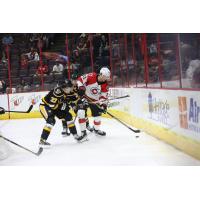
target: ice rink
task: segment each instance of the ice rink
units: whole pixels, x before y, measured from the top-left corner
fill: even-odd
[[[140,133],[140,137],[136,138],[134,133],[118,122],[113,119],[102,118],[102,130],[107,131],[107,136],[103,137],[97,136],[92,133],[88,134],[89,141],[78,143],[74,140],[72,136],[66,137],[61,136],[62,127],[60,121],[57,121],[48,140],[53,146],[49,149],[44,149],[43,153],[38,157],[14,145],[9,143],[11,150],[9,158],[0,161],[0,166],[15,166],[19,165],[26,166],[70,166],[74,165],[78,166],[83,165],[89,166],[128,165],[173,165],[200,165],[200,161],[197,160],[169,145],[143,132]],[[46,122],[42,119],[25,119],[21,120],[0,121],[0,128],[2,135],[25,147],[26,147],[35,152],[38,150],[38,144],[43,127]]]

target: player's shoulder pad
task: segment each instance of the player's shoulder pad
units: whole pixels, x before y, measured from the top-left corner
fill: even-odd
[[[64,93],[60,87],[56,87],[53,92],[53,93],[56,97],[60,97],[64,95]]]

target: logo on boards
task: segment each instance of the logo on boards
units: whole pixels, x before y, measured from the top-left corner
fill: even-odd
[[[200,125],[199,121],[200,107],[197,102],[198,101],[193,98],[189,98],[189,102],[187,102],[187,97],[185,97],[181,96],[183,97],[178,97],[179,113],[179,117],[180,127],[186,129],[192,130],[192,131],[200,133]]]
[[[149,92],[148,97],[148,106],[150,115],[150,119],[157,121],[166,125],[169,125],[168,121],[169,119],[169,114],[170,106],[167,100],[165,98],[165,100],[158,98],[152,96],[151,92]]]

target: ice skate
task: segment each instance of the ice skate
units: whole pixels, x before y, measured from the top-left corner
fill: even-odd
[[[46,141],[47,140],[40,139],[39,146],[39,147],[46,148],[46,149],[51,147],[51,144]]]
[[[86,131],[82,131],[82,135],[80,136],[77,134],[74,135],[74,137],[77,141],[81,143],[81,142],[88,141],[87,135]]]
[[[101,136],[106,136],[106,132],[100,130],[96,130],[94,129],[95,134]]]
[[[95,129],[88,124],[86,127],[88,131],[93,132],[94,130]]]
[[[63,131],[61,133],[62,136],[65,137],[70,136],[70,134],[67,130],[63,129]]]

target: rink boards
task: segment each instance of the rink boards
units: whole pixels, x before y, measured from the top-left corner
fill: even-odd
[[[156,89],[136,88],[112,88],[110,91],[110,97],[120,97],[129,94],[131,98],[126,98],[110,102],[110,106],[109,111],[116,116],[127,123],[144,131],[180,149],[196,158],[200,159],[200,124],[199,120],[200,106],[200,101],[199,92],[195,91],[173,90]],[[29,114],[8,114],[0,116],[0,119],[34,118],[41,117],[39,110],[39,105],[41,98],[48,92],[35,92],[33,93],[22,93],[7,95],[0,95],[1,106],[8,110],[19,110],[26,111],[31,104],[35,105]]]

